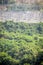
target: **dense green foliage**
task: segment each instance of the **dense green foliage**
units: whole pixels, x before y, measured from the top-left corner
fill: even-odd
[[[39,22],[41,23],[30,23],[32,24],[28,23],[18,22],[19,23],[15,22],[17,23],[11,21],[7,21],[5,22],[0,22],[0,65],[43,65],[43,23]]]

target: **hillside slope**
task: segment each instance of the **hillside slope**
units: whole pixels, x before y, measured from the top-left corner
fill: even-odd
[[[15,23],[12,21],[8,21],[6,22],[2,23],[4,22],[0,22],[0,65],[9,65],[7,64],[12,65],[37,65],[35,64],[39,65],[43,65],[43,23],[32,23],[30,24],[26,23],[22,23],[18,22],[20,23]]]

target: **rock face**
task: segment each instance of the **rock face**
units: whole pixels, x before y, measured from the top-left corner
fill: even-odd
[[[6,12],[1,12],[0,15],[0,20],[4,21],[8,20],[12,20],[16,22],[24,22],[33,23],[37,23],[41,21],[42,23],[43,21],[43,12],[37,11],[28,11],[24,12],[20,11],[21,12],[17,12],[9,11],[11,12],[8,11]]]
[[[5,4],[10,3],[17,3],[22,4],[20,3],[25,4],[23,3],[28,4],[35,4],[33,3],[43,4],[43,0],[0,0],[0,4],[3,3]]]
[[[43,3],[43,0],[15,0],[15,2],[20,3],[26,3],[30,4],[39,3]]]
[[[0,0],[0,4],[7,4],[8,2],[8,0]]]
[[[43,0],[12,0],[9,2],[13,2],[21,4],[21,3],[24,4],[24,3],[27,4],[34,4],[38,3],[39,4],[43,4]]]
[[[33,22],[34,23],[34,22],[40,22],[40,21],[43,21],[43,12],[41,12],[39,11],[40,9],[38,11],[35,10],[35,11],[30,11],[26,9],[27,8],[30,6],[26,7],[26,8],[23,8],[24,7],[24,4],[32,4],[33,5],[33,4],[42,4],[43,5],[43,0],[0,0],[0,4],[2,2],[3,3],[4,2],[5,5],[6,3],[16,3],[17,7],[12,4],[10,4],[10,8],[9,5],[7,6],[6,5],[3,6],[3,5],[0,5],[0,22],[2,19],[4,22],[5,20],[13,20],[16,21],[16,22],[19,21],[20,22],[22,21],[22,22],[25,22],[26,21],[26,22]],[[17,12],[10,10],[11,12],[9,12],[9,10],[7,10],[11,8],[11,9],[16,9],[17,10],[17,8],[19,9],[20,8],[21,10]],[[17,4],[22,4],[23,7],[19,7],[20,5],[19,6]],[[39,8],[38,6],[36,8],[36,5],[35,6],[34,9],[38,9]],[[23,11],[21,12],[22,9],[26,9],[26,11]],[[14,8],[11,8],[12,6],[13,5]],[[32,9],[34,8],[32,7]],[[31,8],[31,7],[30,7]],[[37,8],[38,7],[38,8]],[[41,8],[41,7],[40,8]],[[43,8],[42,8],[43,9]],[[31,9],[30,10],[31,10]],[[4,10],[4,11],[3,11]]]
[[[5,5],[0,5],[0,10],[9,10],[7,8],[11,9],[15,9],[16,7],[16,9],[19,8],[17,9],[21,8],[21,10],[24,9],[29,8],[27,9],[31,8],[34,9],[32,8],[37,9],[43,9],[43,0],[0,0],[0,4],[4,4]],[[7,5],[6,6],[6,4],[7,4]],[[24,7],[24,8],[23,9],[23,7]]]
[[[0,6],[0,11],[4,11],[7,10],[7,7],[4,5],[5,6],[1,5]]]

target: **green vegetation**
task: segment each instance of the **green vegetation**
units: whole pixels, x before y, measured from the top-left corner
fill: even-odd
[[[19,23],[11,21],[7,21],[5,22],[0,22],[0,65],[43,65],[43,23],[39,22],[41,23],[29,23],[17,22]]]

